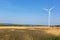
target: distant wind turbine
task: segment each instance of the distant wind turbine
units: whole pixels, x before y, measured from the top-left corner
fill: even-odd
[[[54,7],[47,9],[43,9],[47,11],[48,11],[48,27],[50,27],[51,23],[50,25],[50,21],[51,11]]]

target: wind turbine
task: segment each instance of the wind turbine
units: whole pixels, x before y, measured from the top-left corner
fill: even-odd
[[[47,11],[48,11],[48,26],[49,28],[51,24],[50,23],[51,18],[50,20],[51,15],[51,11],[54,7],[47,9],[43,9]]]

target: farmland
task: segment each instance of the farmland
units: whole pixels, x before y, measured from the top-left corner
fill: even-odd
[[[60,38],[59,34],[60,36],[60,27],[50,27],[44,26],[46,27],[40,26],[42,27],[34,26],[36,27],[26,26],[28,27],[24,26],[23,27],[21,26],[0,26],[0,40],[60,40],[59,38]],[[58,36],[59,36],[59,37],[58,38]]]

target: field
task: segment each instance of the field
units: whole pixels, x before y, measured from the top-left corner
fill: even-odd
[[[45,26],[44,28],[42,25],[41,27],[35,26],[35,27],[29,27],[29,26],[27,27],[26,26],[21,27],[21,26],[0,26],[0,40],[60,40],[60,36],[59,35],[60,35],[60,27],[47,27]],[[59,37],[58,36],[59,36]]]

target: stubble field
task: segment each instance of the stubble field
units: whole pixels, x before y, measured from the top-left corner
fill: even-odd
[[[0,26],[0,40],[60,40],[60,37],[58,37],[60,34],[60,27],[42,27],[44,26],[39,27],[37,26],[33,27],[29,27],[28,25],[28,27],[24,26],[23,27],[19,26]]]

